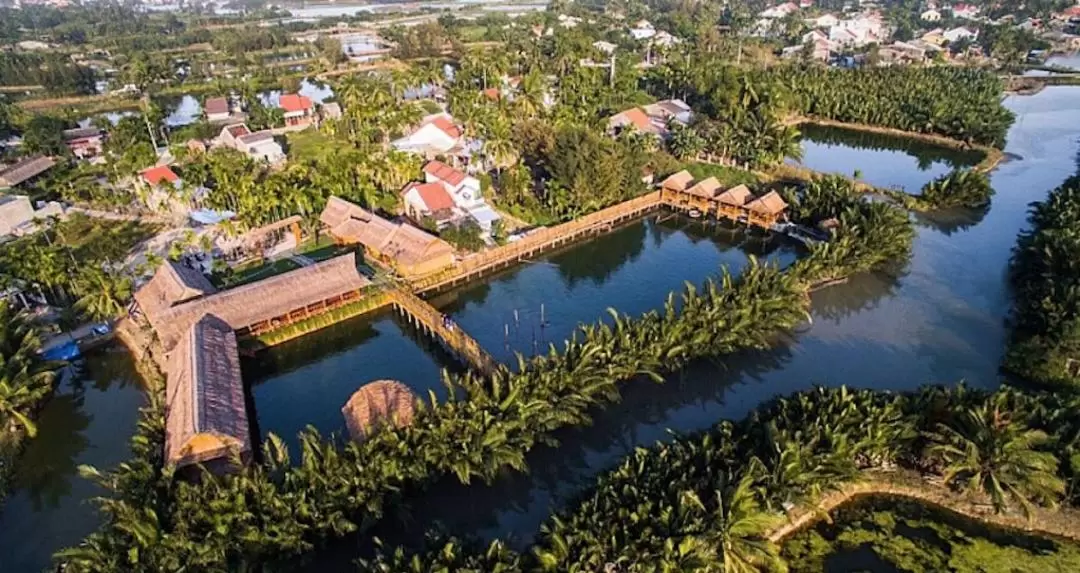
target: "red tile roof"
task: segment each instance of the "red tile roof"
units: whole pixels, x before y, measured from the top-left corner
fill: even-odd
[[[206,114],[227,114],[230,112],[228,99],[224,97],[215,97],[206,99],[204,106],[204,110]]]
[[[414,189],[416,190],[428,210],[432,212],[453,208],[454,204],[453,199],[441,184],[437,183],[420,183],[414,182],[409,184],[403,189],[402,194],[405,194]]]
[[[632,124],[640,130],[647,131],[653,127],[650,119],[643,109],[636,107],[622,112],[622,113]]]
[[[431,175],[439,180],[447,183],[452,186],[460,185],[464,180],[466,175],[460,171],[440,161],[431,161],[423,166],[423,171]]]
[[[457,138],[461,136],[461,130],[450,120],[444,116],[439,116],[427,122],[434,125],[452,138]]]
[[[173,172],[169,166],[163,165],[144,170],[141,174],[145,181],[152,185],[159,185],[162,181],[166,181],[174,185],[179,179],[178,175]]]
[[[311,110],[313,106],[311,99],[305,96],[297,94],[281,94],[279,101],[279,106],[286,112],[294,112]]]
[[[237,138],[247,135],[251,133],[248,127],[244,124],[236,124],[238,125],[233,125],[226,128],[228,132],[232,137]]]
[[[499,89],[494,87],[486,89],[482,92],[484,96],[488,99],[492,101],[499,101],[501,94]]]

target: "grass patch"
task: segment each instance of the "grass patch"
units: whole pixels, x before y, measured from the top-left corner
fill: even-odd
[[[267,263],[256,262],[238,267],[222,277],[213,279],[214,285],[219,288],[233,288],[300,268],[300,264],[288,258],[284,258]]]
[[[693,163],[686,166],[686,168],[694,177],[698,181],[710,177],[714,177],[725,187],[733,187],[742,184],[750,186],[756,185],[761,181],[754,173],[740,168],[706,163]]]
[[[335,147],[332,141],[325,135],[314,129],[309,129],[288,133],[286,137],[288,148],[288,155],[291,160],[304,161],[316,161],[333,152]]]

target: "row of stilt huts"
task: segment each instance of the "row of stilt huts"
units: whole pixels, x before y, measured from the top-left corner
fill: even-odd
[[[662,202],[675,209],[708,215],[770,230],[777,224],[787,220],[787,204],[779,194],[772,190],[758,197],[745,184],[726,188],[713,176],[697,181],[691,173],[684,170],[670,176],[663,181],[660,188]]]

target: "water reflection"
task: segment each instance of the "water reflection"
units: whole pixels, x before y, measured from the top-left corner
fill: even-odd
[[[516,352],[528,356],[545,351],[550,343],[560,345],[580,324],[609,319],[609,307],[632,316],[661,307],[670,292],[681,290],[686,282],[700,284],[708,277],[717,275],[724,265],[736,275],[752,255],[784,266],[797,258],[800,247],[782,237],[760,235],[745,229],[698,221],[667,213],[625,226],[613,232],[502,273],[482,283],[465,287],[431,301],[477,339],[498,360],[512,364]]]
[[[956,168],[973,166],[983,159],[981,152],[956,150],[932,145],[919,141],[878,134],[871,134],[838,128],[804,125],[800,129],[803,135],[803,156],[799,163],[817,171],[852,176],[856,171],[860,172],[860,179],[877,186],[902,189],[915,194],[928,182]]]
[[[98,526],[98,515],[90,499],[105,492],[92,483],[78,476],[77,468],[81,463],[109,469],[129,457],[128,440],[135,428],[138,411],[144,400],[132,357],[121,348],[108,348],[92,353],[66,370],[56,393],[43,409],[38,418],[38,435],[29,442],[18,463],[14,491],[0,512],[0,569],[7,571],[41,571],[49,566],[52,554],[63,547],[76,544]]]
[[[297,433],[311,424],[326,436],[333,432],[343,436],[344,420],[340,410],[352,394],[364,384],[382,379],[400,380],[422,397],[430,390],[440,397],[445,397],[445,388],[441,382],[441,368],[455,370],[460,368],[435,342],[418,334],[392,316],[389,311],[384,310],[351,319],[260,352],[254,358],[243,360],[243,376],[249,386],[255,414],[254,419],[260,439],[271,432],[282,438],[294,453],[298,451]]]
[[[924,213],[914,213],[914,219],[917,225],[928,227],[948,236],[967,230],[981,223],[990,210],[990,205],[977,208],[967,208],[959,207]]]

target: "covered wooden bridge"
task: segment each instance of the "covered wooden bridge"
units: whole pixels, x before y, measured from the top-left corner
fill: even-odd
[[[695,211],[708,215],[770,230],[777,224],[787,219],[786,211],[788,206],[781,196],[773,190],[757,198],[745,184],[725,189],[714,176],[698,181],[687,171],[683,170],[668,177],[661,183],[660,190],[661,202],[678,210]]]

